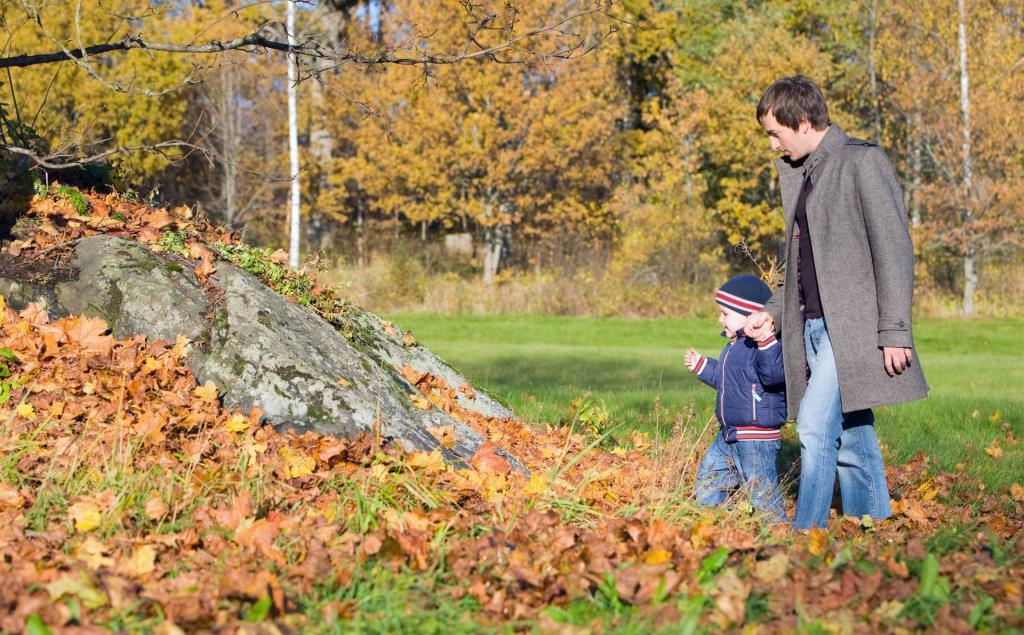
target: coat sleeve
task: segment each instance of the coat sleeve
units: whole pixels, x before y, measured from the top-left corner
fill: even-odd
[[[754,359],[757,376],[763,386],[773,386],[784,385],[785,381],[784,368],[782,356],[782,345],[774,335],[758,343]]]
[[[911,315],[913,295],[914,255],[901,190],[896,173],[884,152],[878,147],[869,150],[859,162],[857,182],[862,212],[869,242],[875,281],[879,320],[877,326],[879,347],[909,347],[913,346]]]
[[[713,388],[718,389],[719,377],[716,371],[718,364],[716,359],[702,356],[693,370],[699,380]]]
[[[783,311],[784,284],[776,289],[771,297],[765,305],[763,311],[768,313],[772,318],[774,322],[776,334],[782,333]]]

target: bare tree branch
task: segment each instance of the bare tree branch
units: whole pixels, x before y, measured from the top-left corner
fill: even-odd
[[[50,169],[66,169],[101,163],[116,155],[143,152],[158,154],[169,158],[168,150],[179,148],[184,148],[201,153],[209,159],[209,150],[193,143],[179,140],[171,140],[153,144],[130,146],[118,146],[99,153],[82,157],[67,153],[58,153],[42,154],[28,148],[6,144],[0,144],[0,148],[14,154],[24,156],[33,161],[38,166]],[[73,160],[64,160],[73,156]]]
[[[80,60],[105,53],[139,50],[175,53],[210,54],[234,50],[256,51],[262,49],[276,50],[314,59],[322,59],[339,63],[416,65],[429,64],[435,65],[452,64],[479,58],[492,59],[496,53],[516,48],[518,43],[544,33],[558,30],[562,25],[588,15],[604,13],[619,0],[599,0],[589,7],[559,20],[530,30],[497,45],[459,54],[430,54],[418,56],[403,56],[390,51],[369,55],[343,50],[332,50],[313,42],[290,46],[287,42],[264,36],[263,31],[269,25],[263,25],[254,33],[229,41],[211,41],[204,44],[186,44],[148,41],[138,34],[127,35],[118,41],[79,47],[49,53],[16,55],[0,57],[0,68],[25,67],[67,60]],[[563,57],[580,47],[569,48],[569,53],[562,51],[545,55],[549,57]]]

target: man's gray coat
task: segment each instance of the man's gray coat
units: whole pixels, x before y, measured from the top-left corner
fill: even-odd
[[[777,290],[764,309],[771,315],[782,337],[789,417],[795,418],[808,381],[803,332],[803,316],[797,283],[798,241],[794,239],[795,207],[805,173],[810,175],[812,186],[806,208],[821,303],[836,359],[843,413],[923,398],[929,393],[916,349],[911,365],[901,374],[890,377],[884,368],[882,346],[914,348],[911,313],[914,269],[913,252],[901,190],[895,172],[883,150],[871,142],[852,139],[833,123],[814,152],[801,161],[792,162],[785,158],[777,161],[786,232],[786,267],[784,285]]]

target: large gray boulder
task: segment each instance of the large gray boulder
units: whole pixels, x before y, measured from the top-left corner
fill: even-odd
[[[189,262],[174,256],[155,253],[142,244],[119,237],[96,236],[80,240],[75,249],[77,276],[50,284],[0,279],[0,290],[14,307],[34,301],[43,303],[51,315],[90,314],[105,318],[118,339],[143,334],[152,339],[174,339],[181,334],[193,342],[188,361],[199,382],[214,381],[226,406],[246,410],[259,407],[268,421],[284,427],[350,438],[362,432],[378,433],[403,445],[408,450],[440,450],[448,459],[456,462],[470,459],[484,439],[473,429],[420,399],[418,407],[411,398],[419,393],[396,369],[407,365],[443,378],[455,389],[470,382],[421,345],[410,345],[403,332],[370,312],[353,308],[340,330],[307,308],[294,304],[261,283],[254,275],[221,260],[206,289],[195,276]],[[459,405],[487,416],[508,417],[511,410],[477,388],[459,392]],[[428,427],[454,426],[455,444],[445,448],[428,431]],[[511,465],[523,469],[511,456]]]

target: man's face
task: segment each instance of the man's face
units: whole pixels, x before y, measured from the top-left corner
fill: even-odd
[[[811,153],[814,148],[809,134],[813,128],[806,119],[800,119],[799,128],[795,130],[778,122],[770,110],[761,120],[762,126],[769,137],[772,150],[783,154],[793,160],[801,159]]]

